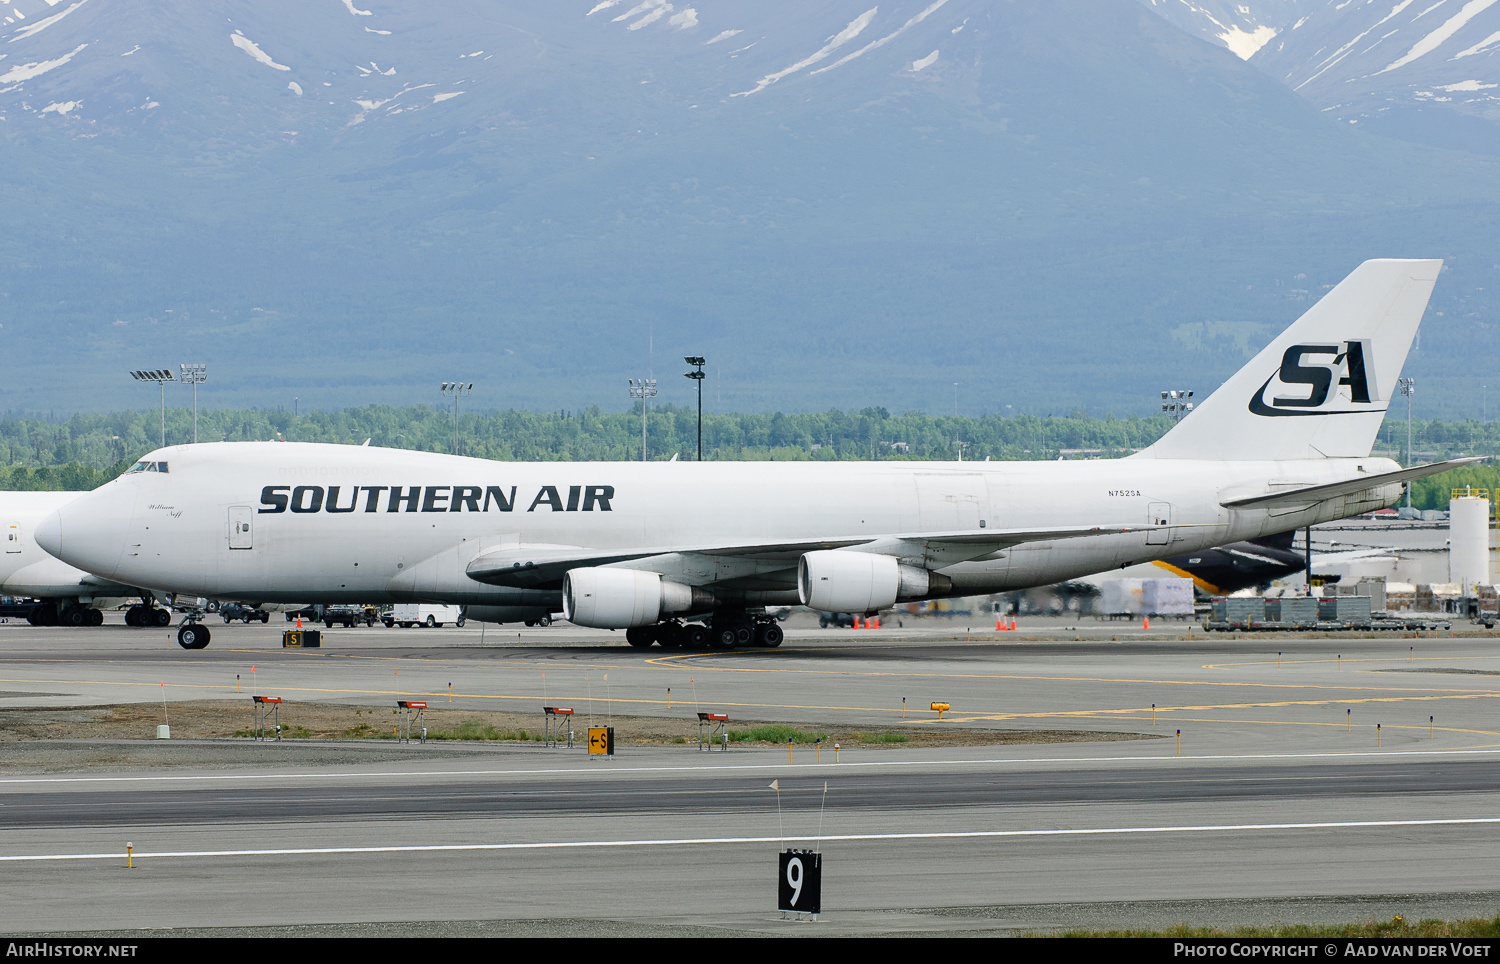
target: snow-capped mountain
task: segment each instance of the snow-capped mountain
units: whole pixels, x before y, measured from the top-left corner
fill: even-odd
[[[1242,3],[1235,0],[1139,0],[1157,14],[1186,31],[1229,49],[1242,59],[1248,59],[1286,27],[1302,16],[1303,8],[1309,6],[1309,0],[1248,0]]]
[[[1136,0],[460,0],[424,5],[365,0],[0,0],[0,343],[19,378],[0,380],[0,409],[144,405],[124,371],[193,359],[212,364],[211,398],[224,403],[334,406],[427,398],[441,379],[475,380],[477,406],[624,407],[624,379],[650,370],[652,349],[713,359],[713,398],[727,408],[857,406],[948,408],[959,380],[966,410],[1085,405],[1150,408],[1157,382],[1207,387],[1362,258],[1398,254],[1450,257],[1423,347],[1459,344],[1476,359],[1500,355],[1483,318],[1500,184],[1487,161],[1442,157],[1338,123],[1239,57],[1178,29]]]
[[[652,88],[567,105],[589,121],[593,112],[666,108],[685,111],[713,105],[754,113],[761,93],[789,80],[807,82],[811,97],[839,93],[838,76],[860,68],[878,69],[911,84],[975,58],[974,30],[965,31],[976,4],[959,0],[887,0],[881,3],[770,4],[711,0],[694,4],[649,0],[600,0],[526,5],[450,4],[440,9],[339,0],[213,4],[127,0],[0,0],[0,117],[63,119],[84,131],[185,128],[205,135],[226,121],[272,140],[335,134],[360,124],[419,114],[428,125],[506,115],[509,123],[528,124],[555,108],[558,90],[582,89],[602,80]]]
[[[1493,0],[1223,0],[1139,0],[1157,14],[1189,32],[1229,48],[1341,121],[1363,125],[1373,132],[1436,146],[1500,154],[1500,4]]]
[[[1500,5],[1494,0],[1325,0],[1308,6],[1306,12],[1258,52],[1251,62],[1343,121],[1419,142],[1500,154]]]

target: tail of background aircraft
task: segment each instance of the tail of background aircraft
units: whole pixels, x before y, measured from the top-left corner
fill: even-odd
[[[1381,260],[1365,261],[1153,446],[1134,457],[1207,460],[1271,460],[1368,456],[1397,386],[1397,381],[1442,264],[1440,260]]]

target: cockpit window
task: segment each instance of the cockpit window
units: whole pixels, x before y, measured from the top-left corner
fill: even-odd
[[[168,472],[168,462],[161,462],[147,461],[143,460],[133,465],[125,474],[129,474],[141,472],[159,472],[164,473]]]

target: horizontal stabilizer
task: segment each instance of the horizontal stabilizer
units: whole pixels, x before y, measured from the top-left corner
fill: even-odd
[[[1221,502],[1225,508],[1261,508],[1279,505],[1314,503],[1380,486],[1409,481],[1441,473],[1461,466],[1487,460],[1490,456],[1460,458],[1377,474],[1364,474],[1354,479],[1275,492],[1270,494]]]

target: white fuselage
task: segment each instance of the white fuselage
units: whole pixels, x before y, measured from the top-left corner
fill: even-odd
[[[1379,458],[1254,462],[1151,459],[1040,462],[510,463],[380,448],[298,443],[208,443],[164,448],[144,458],[169,464],[169,471],[130,473],[61,508],[43,544],[68,563],[121,583],[192,596],[275,601],[377,602],[420,601],[481,605],[539,604],[556,594],[480,583],[465,570],[477,555],[508,546],[580,547],[605,553],[654,549],[653,554],[617,564],[700,586],[737,580],[765,589],[764,602],[797,600],[785,563],[696,552],[694,548],[923,533],[1078,526],[1166,524],[1166,528],[1027,543],[936,568],[952,580],[951,596],[1030,587],[1339,518],[1394,502],[1401,487],[1389,484],[1315,504],[1267,509],[1225,509],[1222,501],[1394,470],[1395,463]]]

